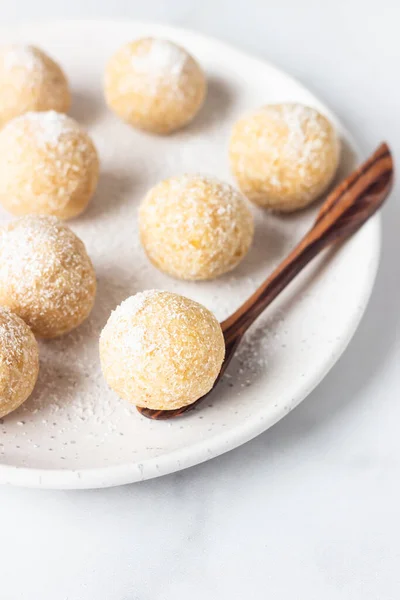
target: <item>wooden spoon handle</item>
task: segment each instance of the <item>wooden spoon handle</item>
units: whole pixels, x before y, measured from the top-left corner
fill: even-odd
[[[312,228],[288,256],[244,304],[222,323],[226,344],[241,336],[255,320],[276,297],[315,256],[328,245],[341,241],[359,229],[376,211],[380,207],[390,191],[393,180],[393,160],[387,144],[382,144],[370,158],[338,186],[328,197],[322,207]]]
[[[337,203],[346,191],[358,180],[361,175],[366,173],[375,163],[381,159],[387,159],[388,155],[390,161],[392,160],[389,149],[386,143],[382,143],[370,157],[344,180],[331,192],[326,200],[321,207],[316,219],[315,223],[321,220]]]

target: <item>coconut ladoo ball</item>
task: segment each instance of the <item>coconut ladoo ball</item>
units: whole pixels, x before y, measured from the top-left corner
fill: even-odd
[[[40,49],[36,47],[27,45],[10,45],[0,47],[0,126],[13,118],[29,111],[43,111],[54,110],[58,112],[67,112],[71,104],[71,95],[66,77],[59,65]]]
[[[44,338],[53,338],[64,334],[79,326],[88,316],[93,306],[96,292],[96,280],[94,268],[83,243],[72,231],[55,217],[43,216],[27,216],[8,223],[0,229],[0,305],[7,306],[27,323],[35,334]]]
[[[170,410],[191,404],[210,391],[220,371],[225,352],[224,338],[219,323],[210,311],[196,302],[180,295],[163,291],[149,290],[135,295],[127,299],[113,311],[100,336],[100,355],[103,374],[109,386],[122,398],[138,406],[159,410]]]
[[[195,117],[202,105],[206,94],[207,83],[202,69],[192,56],[183,48],[167,40],[150,38],[143,38],[125,45],[114,54],[106,66],[104,85],[106,103],[121,119],[134,126],[153,133],[166,134],[183,127]]]
[[[30,396],[37,380],[39,368],[39,357],[38,346],[34,336],[30,329],[23,320],[4,307],[0,307],[0,419],[15,410]]]
[[[254,229],[253,217],[246,200],[241,193],[229,185],[214,179],[197,175],[187,175],[163,181],[150,190],[142,202],[139,211],[139,223],[141,242],[150,261],[159,269],[174,277],[189,280],[201,280],[212,279],[233,269],[245,256],[252,242]]]
[[[231,168],[240,188],[245,195],[256,204],[283,212],[288,212],[303,208],[318,198],[326,189],[334,177],[339,162],[340,146],[336,132],[329,120],[315,109],[299,104],[274,104],[265,106],[241,119],[234,125],[229,148]]]
[[[41,214],[54,215],[61,219],[67,219],[76,216],[84,211],[94,193],[98,182],[99,162],[95,147],[89,136],[76,121],[65,115],[52,111],[47,112],[29,112],[10,121],[0,132],[0,202],[6,210],[17,216],[28,214]]]

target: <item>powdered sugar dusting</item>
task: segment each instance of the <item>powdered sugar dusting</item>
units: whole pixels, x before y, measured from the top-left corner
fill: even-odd
[[[148,49],[143,49],[137,53],[132,55],[132,64],[136,72],[144,74],[148,77],[161,78],[178,78],[180,77],[188,59],[188,54],[180,47],[166,40],[158,39],[152,39]]]
[[[10,71],[16,68],[20,68],[26,70],[31,75],[39,71],[43,68],[43,64],[41,60],[37,55],[34,48],[28,45],[12,45],[0,48],[0,55],[2,59],[3,68]]]
[[[307,163],[312,159],[319,160],[319,152],[328,136],[328,132],[319,125],[319,113],[313,108],[300,104],[281,104],[278,117],[287,125],[288,135],[286,146],[286,152],[291,155],[301,166]]]
[[[66,115],[55,111],[46,111],[44,112],[29,112],[16,118],[9,126],[14,128],[14,124],[20,122],[24,123],[28,126],[31,133],[35,138],[37,144],[41,147],[51,146],[52,147],[58,147],[64,135],[77,130],[77,124],[73,120]]]
[[[5,362],[7,365],[11,365],[15,359],[20,359],[24,351],[24,346],[28,337],[29,331],[17,317],[8,309],[6,307],[0,306],[0,338],[1,362]]]
[[[146,302],[162,292],[159,290],[145,290],[134,295],[125,300],[121,304],[118,308],[118,318],[123,319],[129,318],[131,319],[145,306]],[[112,314],[116,313],[114,310]]]
[[[142,326],[133,326],[133,321],[139,312],[146,306],[147,302],[163,292],[157,290],[146,290],[128,298],[119,305],[111,314],[108,323],[113,324],[117,324],[118,329],[122,327],[125,330],[124,341],[125,350],[131,354],[139,355],[142,350],[145,336],[145,328]]]
[[[330,131],[321,125],[321,114],[314,108],[301,104],[282,103],[284,104],[269,105],[260,109],[260,113],[266,112],[271,122],[275,124],[276,130],[267,127],[259,134],[259,146],[261,150],[265,147],[268,152],[272,154],[275,136],[282,136],[284,140],[284,149],[277,143],[275,149],[275,157],[278,164],[283,159],[287,161],[293,161],[300,173],[304,174],[304,169],[312,160],[315,166],[321,161],[321,150],[329,136]],[[275,187],[283,184],[273,172],[272,177]],[[251,127],[249,123],[249,133],[251,136]]]

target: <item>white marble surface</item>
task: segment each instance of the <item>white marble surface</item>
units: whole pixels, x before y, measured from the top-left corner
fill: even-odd
[[[273,598],[277,600],[397,600],[400,596],[399,560],[400,556],[400,433],[400,267],[400,200],[397,188],[384,212],[384,241],[381,267],[372,301],[359,330],[344,356],[318,389],[302,405],[271,430],[249,444],[215,460],[173,476],[121,488],[88,492],[48,492],[0,488],[2,519],[0,552],[1,600],[153,600]],[[2,22],[65,17],[127,17],[165,21],[216,35],[277,63],[299,78],[331,105],[363,146],[365,153],[386,137],[396,154],[400,151],[399,6],[396,0],[338,0],[334,2],[315,0],[257,0],[204,0],[200,3],[187,1],[69,0],[68,5],[44,0],[1,2]]]

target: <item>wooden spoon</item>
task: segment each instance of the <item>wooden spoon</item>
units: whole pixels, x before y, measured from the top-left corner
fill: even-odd
[[[393,179],[393,161],[391,153],[386,143],[382,143],[370,158],[343,181],[328,197],[322,206],[312,227],[300,242],[249,299],[221,324],[225,340],[226,354],[218,377],[212,389],[217,385],[228,366],[244,334],[257,318],[308,263],[326,247],[344,240],[357,231],[381,206],[391,190]],[[207,394],[191,404],[174,410],[154,410],[137,406],[138,411],[148,418],[162,420],[176,417],[192,409],[206,398]]]

